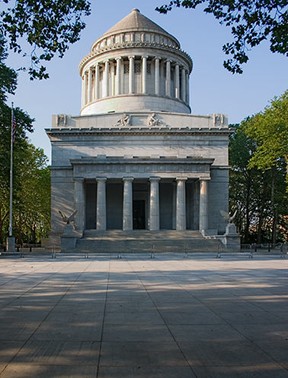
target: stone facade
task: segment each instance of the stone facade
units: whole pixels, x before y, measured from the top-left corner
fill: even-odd
[[[129,231],[144,229],[154,231],[167,229],[184,230],[199,230],[204,234],[224,234],[226,225],[219,211],[228,209],[228,148],[229,132],[227,118],[221,114],[202,116],[191,115],[189,104],[189,78],[192,68],[192,60],[180,47],[179,41],[143,15],[135,9],[94,43],[90,54],[80,62],[80,74],[82,81],[82,107],[80,116],[54,115],[51,129],[46,130],[52,144],[52,222],[51,243],[59,244],[64,227],[59,211],[69,214],[76,210],[75,228],[80,237],[87,228],[102,231],[115,229]]]

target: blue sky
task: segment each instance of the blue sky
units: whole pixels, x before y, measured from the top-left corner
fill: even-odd
[[[33,144],[44,149],[46,154],[50,159],[50,144],[44,128],[50,128],[52,114],[65,114],[76,115],[80,114],[81,90],[81,83],[78,70],[78,66],[82,58],[89,53],[92,43],[117,22],[128,14],[133,8],[137,8],[146,16],[158,24],[178,39],[183,50],[191,56],[194,66],[190,79],[190,104],[193,114],[201,114],[222,113],[227,114],[230,123],[238,123],[248,116],[263,110],[274,96],[279,96],[287,89],[288,67],[288,59],[279,54],[271,54],[268,42],[253,49],[250,53],[250,60],[244,67],[244,73],[240,75],[232,75],[222,66],[225,56],[221,49],[224,43],[231,41],[232,37],[226,27],[221,25],[210,15],[203,14],[200,9],[196,11],[180,9],[175,9],[167,15],[162,15],[155,11],[155,7],[165,3],[165,0],[111,0],[107,2],[93,0],[93,13],[86,19],[87,27],[82,33],[80,41],[71,46],[63,59],[56,58],[47,66],[50,74],[50,79],[42,81],[30,81],[26,73],[19,74],[18,87],[16,94],[9,99],[17,106],[28,112],[30,116],[36,120],[34,124],[35,132],[28,136]],[[7,64],[17,68],[21,61],[17,56],[10,54]]]

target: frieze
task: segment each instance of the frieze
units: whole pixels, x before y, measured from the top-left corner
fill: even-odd
[[[72,162],[73,166],[73,175],[77,177],[80,176],[87,178],[92,178],[100,175],[104,175],[109,178],[120,178],[124,175],[130,174],[135,177],[139,177],[148,178],[152,176],[166,177],[178,177],[180,171],[181,174],[190,178],[205,177],[210,178],[210,166],[211,162],[204,162],[201,164],[193,164],[193,160],[188,164],[160,164],[162,163],[154,164],[127,164],[123,163],[122,165],[116,164],[103,164],[103,161],[96,164],[87,164],[83,165],[80,163]]]

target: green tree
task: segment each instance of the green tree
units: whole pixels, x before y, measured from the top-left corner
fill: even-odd
[[[17,80],[17,73],[12,69],[6,66],[4,62],[7,57],[7,53],[5,49],[5,43],[4,39],[3,39],[0,34],[0,102],[3,103],[5,102],[7,98],[7,94],[14,94],[15,88],[16,90]]]
[[[253,184],[253,171],[248,169],[248,163],[255,150],[255,143],[249,138],[245,134],[239,125],[231,125],[235,131],[231,134],[229,146],[229,159],[231,167],[229,185],[230,183],[229,194],[230,209],[234,212],[236,209],[237,211],[236,223],[243,243],[247,243],[251,242],[250,233],[250,228],[252,220],[252,215],[255,210],[255,205],[253,202],[253,193],[254,189]]]
[[[24,112],[17,108],[14,111],[16,122],[16,128],[15,141],[13,147],[14,154],[13,175],[13,229],[18,242],[25,241],[37,241],[42,236],[46,236],[49,229],[50,209],[50,172],[47,166],[47,159],[42,149],[37,149],[27,141],[26,132],[31,131],[33,120]],[[10,144],[11,110],[7,105],[1,103],[0,106],[0,241],[3,243],[7,235],[8,230],[9,210]]]
[[[26,145],[17,156],[16,167],[18,168],[17,177],[17,186],[14,195],[15,200],[14,223],[14,233],[18,242],[22,244],[23,242],[36,243],[40,241],[42,237],[47,237],[50,225],[50,171],[47,165],[48,160],[42,149],[36,148],[31,144],[26,141]]]
[[[256,154],[257,148],[257,144],[255,140],[246,134],[246,124],[249,120],[242,121],[241,125],[234,126],[234,133],[230,136],[229,155],[231,169],[230,176],[230,208],[233,212],[237,209],[236,223],[240,233],[242,243],[260,242],[267,242],[274,243],[288,238],[287,231],[287,196],[285,192],[285,164],[283,160],[280,160],[278,165],[272,169],[266,170],[253,166],[250,166],[250,162]]]
[[[80,38],[80,34],[85,25],[82,18],[90,14],[90,1],[86,0],[12,0],[3,0],[0,5],[0,33],[6,40],[9,48],[15,52],[22,54],[23,57],[30,56],[30,64],[27,68],[31,78],[37,78],[41,79],[49,77],[46,68],[41,62],[49,61],[56,55],[62,57],[71,44],[75,43]],[[26,42],[28,43],[23,43],[23,37]]]
[[[47,166],[47,159],[42,150],[36,148],[27,141],[27,132],[33,132],[32,124],[34,120],[25,112],[19,108],[15,108],[14,113],[16,120],[15,142],[13,146],[14,156],[13,198],[14,228],[18,241],[36,241],[42,236],[46,236],[49,227],[50,207],[50,172]],[[0,74],[1,78],[0,87],[0,242],[3,243],[8,233],[10,172],[10,150],[11,128],[11,108],[5,103],[8,93],[13,93],[16,87],[17,81],[17,77],[16,72],[5,65],[5,50],[0,38]]]
[[[248,61],[248,52],[263,41],[269,39],[270,41],[270,50],[273,52],[278,52],[287,56],[288,54],[288,11],[287,0],[262,1],[260,0],[216,0],[171,0],[168,4],[155,8],[161,13],[166,13],[176,7],[181,7],[189,9],[194,9],[199,6],[204,6],[203,11],[214,16],[222,24],[230,28],[234,41],[227,43],[222,47],[225,54],[231,56],[224,63],[224,67],[233,73],[243,73],[242,65]]]
[[[286,178],[287,182],[287,190],[288,188],[288,90],[283,95],[271,101],[270,106],[266,107],[264,111],[246,120],[244,124],[246,134],[255,140],[257,144],[257,148],[249,163],[249,167],[256,167],[260,169],[265,170],[277,167],[281,164],[281,160],[285,161],[287,169],[287,174]]]

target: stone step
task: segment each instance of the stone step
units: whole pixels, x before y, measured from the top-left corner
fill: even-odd
[[[199,232],[193,231],[157,231],[153,232],[144,230],[138,231],[138,230],[129,232],[115,231],[98,232],[94,231],[85,231],[83,238],[77,241],[76,250],[84,252],[96,252],[103,253],[108,252],[115,253],[126,252],[124,253],[147,252],[183,252],[201,252],[218,251],[219,245],[219,241],[212,239],[205,239]]]
[[[199,231],[185,230],[187,231],[167,230],[154,231],[146,230],[135,230],[131,231],[115,230],[102,231],[94,230],[85,230],[83,235],[83,239],[90,240],[100,240],[98,239],[106,240],[110,240],[114,239],[121,240],[138,240],[145,239],[161,240],[166,239],[173,240],[197,238],[203,239],[202,235]]]

